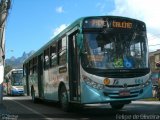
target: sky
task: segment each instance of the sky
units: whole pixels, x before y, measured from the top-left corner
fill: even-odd
[[[109,15],[129,17],[137,19],[145,22],[147,27],[147,33],[149,46],[149,50],[152,51],[160,49],[160,15],[159,13],[160,9],[159,4],[160,6],[160,0],[78,0],[21,0],[12,0],[12,4],[6,24],[6,58],[10,58],[13,56],[18,57],[22,56],[23,52],[29,53],[32,50],[36,51],[46,43],[57,34],[77,19],[81,17],[88,16],[96,16]]]

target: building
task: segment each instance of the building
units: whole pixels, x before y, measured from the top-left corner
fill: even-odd
[[[0,103],[2,103],[2,99],[3,97],[2,93],[3,87],[4,73],[4,69],[5,53],[5,25],[8,14],[8,10],[9,10],[11,4],[11,0],[0,0]]]
[[[152,74],[152,80],[153,84],[157,84],[160,83],[160,80],[158,83],[158,81],[160,77],[160,67],[158,67],[157,68],[156,63],[159,63],[160,61],[160,49],[156,50],[158,51],[150,52],[149,54],[150,66]]]

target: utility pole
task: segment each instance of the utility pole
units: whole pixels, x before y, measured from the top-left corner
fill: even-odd
[[[4,73],[5,57],[5,25],[8,14],[8,12],[10,8],[11,4],[11,0],[0,0],[0,104],[2,103],[3,97],[3,87]]]

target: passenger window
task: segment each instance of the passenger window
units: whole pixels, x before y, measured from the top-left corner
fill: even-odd
[[[53,67],[57,65],[57,52],[55,51],[57,51],[56,47],[57,49],[56,44],[55,42],[50,48],[50,66]]]
[[[59,59],[59,62],[58,60],[59,65],[62,65],[66,63],[66,36],[61,39],[63,40],[58,41],[58,51],[59,55],[58,53],[59,57],[58,55]]]
[[[33,63],[32,70],[33,68],[33,73],[37,73],[37,65],[38,61],[37,63],[38,60],[36,56],[34,59],[33,57]]]
[[[45,70],[49,68],[49,48],[45,50],[44,53],[44,68]]]
[[[29,63],[29,75],[32,75],[33,74],[32,67],[32,60],[30,60]]]

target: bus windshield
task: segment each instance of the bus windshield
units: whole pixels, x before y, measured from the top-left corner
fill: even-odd
[[[23,75],[22,73],[13,73],[12,78],[12,85],[17,86],[21,86],[22,85],[22,81]]]
[[[148,59],[147,51],[148,53],[146,38],[147,40],[145,33],[141,32],[142,33],[130,32],[110,32],[102,33],[96,32],[90,33],[92,32],[85,32],[84,35],[83,50],[82,65],[89,68],[108,69],[131,69],[148,68]]]

